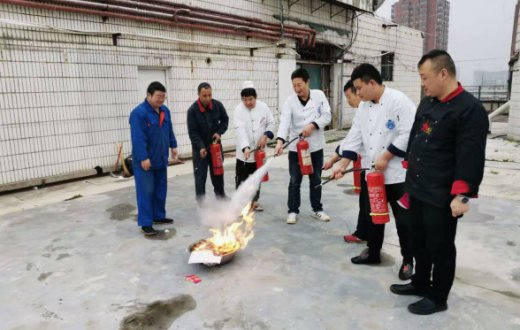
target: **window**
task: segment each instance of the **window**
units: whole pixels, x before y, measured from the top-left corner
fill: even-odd
[[[383,53],[382,51],[381,64],[381,76],[383,81],[393,81],[394,58],[395,54],[395,53],[391,52],[388,52],[384,51]]]

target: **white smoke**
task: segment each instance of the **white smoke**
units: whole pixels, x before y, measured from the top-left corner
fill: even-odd
[[[263,166],[255,171],[247,180],[243,182],[232,196],[230,200],[207,200],[199,210],[199,214],[203,225],[219,229],[223,228],[228,224],[236,221],[241,218],[241,211],[250,203],[251,203],[259,187],[263,177],[268,171],[273,158],[269,158]]]

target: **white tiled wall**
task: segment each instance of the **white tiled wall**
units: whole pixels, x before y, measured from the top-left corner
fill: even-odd
[[[231,118],[235,106],[240,102],[239,93],[243,80],[254,80],[260,98],[266,102],[278,117],[278,68],[277,49],[264,41],[235,36],[228,36],[109,18],[104,24],[99,17],[69,13],[30,9],[8,5],[0,5],[0,19],[72,29],[123,33],[116,46],[112,46],[112,35],[88,35],[62,33],[1,23],[2,35],[0,39],[0,185],[65,174],[101,166],[106,170],[113,166],[116,156],[116,142],[124,142],[125,155],[130,152],[128,118],[130,110],[145,97],[137,93],[138,67],[163,68],[167,71],[168,99],[167,104],[173,113],[174,127],[182,153],[189,153],[190,147],[186,124],[186,111],[196,98],[196,87],[202,80],[212,84],[215,98],[223,102]],[[399,28],[397,45],[395,39],[396,29],[381,29],[382,20],[363,14],[359,19],[359,33],[352,51],[356,60],[368,60],[377,65],[380,58],[374,57],[384,50],[396,51],[395,81],[389,84],[406,92],[417,102],[419,93],[415,64],[419,57],[422,43],[419,32],[406,28]],[[217,1],[176,1],[192,5],[277,22],[273,15],[279,15],[279,0]],[[284,14],[340,29],[350,29],[345,12],[331,19],[328,6],[310,15],[310,0],[302,0],[289,9],[284,7]],[[347,44],[351,38],[327,31],[317,37],[339,44]],[[207,43],[203,46],[140,37],[135,34],[148,35]],[[339,65],[333,71],[335,95],[332,106],[337,109],[340,94]],[[247,49],[213,47],[217,43],[240,46],[265,46],[254,51],[253,57]],[[230,146],[234,144],[234,131],[231,124],[223,144]],[[351,113],[345,107],[346,123]],[[294,40],[286,40],[289,47],[294,46]],[[296,58],[293,54],[283,58]]]

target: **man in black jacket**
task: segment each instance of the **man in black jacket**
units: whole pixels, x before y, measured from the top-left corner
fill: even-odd
[[[212,88],[208,83],[204,82],[198,85],[198,98],[188,110],[188,116],[187,121],[188,127],[188,131],[192,146],[193,163],[196,193],[196,198],[198,203],[202,203],[205,195],[205,190],[208,168],[209,168],[211,179],[217,198],[225,198],[224,183],[224,179],[223,175],[214,175],[211,156],[209,150],[211,143],[215,142],[220,144],[222,135],[227,131],[229,119],[226,110],[222,103],[216,100],[212,99]]]
[[[415,314],[427,315],[447,309],[447,299],[454,280],[456,264],[455,236],[458,219],[469,210],[469,198],[476,198],[484,171],[486,138],[489,125],[487,114],[480,102],[457,83],[455,65],[449,54],[442,50],[432,50],[421,58],[418,64],[419,72],[426,97],[420,103],[410,135],[406,158],[402,165],[408,169],[404,188],[410,198],[401,198],[404,205],[408,199],[413,218],[413,240],[416,265],[416,271],[411,283],[403,285],[394,284],[389,288],[393,293],[403,295],[417,295],[425,298],[408,306],[409,311]]]

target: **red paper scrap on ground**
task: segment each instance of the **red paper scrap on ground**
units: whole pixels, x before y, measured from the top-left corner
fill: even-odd
[[[185,276],[185,278],[186,280],[196,284],[201,282],[202,281],[199,277],[194,274],[189,275]]]

